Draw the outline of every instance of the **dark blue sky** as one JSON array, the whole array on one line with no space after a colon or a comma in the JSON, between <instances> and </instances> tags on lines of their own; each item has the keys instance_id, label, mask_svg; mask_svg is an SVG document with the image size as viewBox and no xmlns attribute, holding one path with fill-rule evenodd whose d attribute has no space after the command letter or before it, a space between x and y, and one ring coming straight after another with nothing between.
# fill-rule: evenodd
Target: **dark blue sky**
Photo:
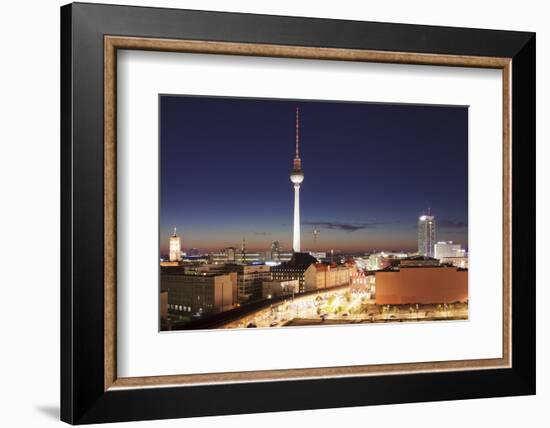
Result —
<instances>
[{"instance_id":1,"label":"dark blue sky","mask_svg":"<svg viewBox=\"0 0 550 428\"><path fill-rule=\"evenodd\" d=\"M408 105L173 96L161 95L160 100L160 180L160 228L161 252L165 254L169 235L176 225L184 250L193 247L206 251L217 250L227 246L239 246L243 236L250 250L266 250L274 239L280 241L285 250L291 250L293 203L293 188L289 178L294 152L295 130L295 108L300 107L301 159L305 178L301 190L302 250L320 250L363 251L374 249L416 249L416 220L429 206L437 221L437 239L458 241L467 247L467 213L468 107ZM321 230L317 240L317 248L313 248L313 225Z\"/></svg>"}]
</instances>

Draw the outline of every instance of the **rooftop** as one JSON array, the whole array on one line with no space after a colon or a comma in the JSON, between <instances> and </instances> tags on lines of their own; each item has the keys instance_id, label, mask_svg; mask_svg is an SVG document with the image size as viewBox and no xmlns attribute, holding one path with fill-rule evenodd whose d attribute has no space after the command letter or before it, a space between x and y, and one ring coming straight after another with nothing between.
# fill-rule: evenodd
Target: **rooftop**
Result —
<instances>
[{"instance_id":1,"label":"rooftop","mask_svg":"<svg viewBox=\"0 0 550 428\"><path fill-rule=\"evenodd\" d=\"M284 262L279 265L271 269L274 270L283 269L287 268L302 269L307 269L310 265L318 263L317 259L308 253L301 252L297 252L293 254L293 255L290 261Z\"/></svg>"},{"instance_id":2,"label":"rooftop","mask_svg":"<svg viewBox=\"0 0 550 428\"><path fill-rule=\"evenodd\" d=\"M411 256L403 258L400 260L407 261L438 261L438 259L432 257L420 255L414 255L416 256Z\"/></svg>"},{"instance_id":3,"label":"rooftop","mask_svg":"<svg viewBox=\"0 0 550 428\"><path fill-rule=\"evenodd\" d=\"M173 275L191 277L214 277L218 276L225 275L225 273L217 272L186 272L183 267L177 267L169 266L167 267L161 267L161 275Z\"/></svg>"}]
</instances>

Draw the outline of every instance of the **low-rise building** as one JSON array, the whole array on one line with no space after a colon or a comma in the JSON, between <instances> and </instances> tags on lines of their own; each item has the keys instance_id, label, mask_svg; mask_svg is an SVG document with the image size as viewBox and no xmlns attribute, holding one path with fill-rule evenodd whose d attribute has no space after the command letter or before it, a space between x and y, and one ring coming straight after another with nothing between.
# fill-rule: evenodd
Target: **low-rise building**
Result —
<instances>
[{"instance_id":1,"label":"low-rise building","mask_svg":"<svg viewBox=\"0 0 550 428\"><path fill-rule=\"evenodd\" d=\"M367 265L367 270L381 270L386 268L390 266L395 266L399 264L400 260L407 257L407 254L399 252L381 252L377 253L369 254Z\"/></svg>"},{"instance_id":2,"label":"low-rise building","mask_svg":"<svg viewBox=\"0 0 550 428\"><path fill-rule=\"evenodd\" d=\"M350 290L353 292L364 293L369 300L375 293L375 272L355 271L351 273L350 284Z\"/></svg>"},{"instance_id":3,"label":"low-rise building","mask_svg":"<svg viewBox=\"0 0 550 428\"><path fill-rule=\"evenodd\" d=\"M334 265L323 263L317 263L312 265L306 270L304 275L305 283L305 291L328 288L341 285L349 284L350 282L352 269L347 265L343 264L339 265Z\"/></svg>"},{"instance_id":4,"label":"low-rise building","mask_svg":"<svg viewBox=\"0 0 550 428\"><path fill-rule=\"evenodd\" d=\"M280 252L278 255L278 262L287 262L291 260L292 260L293 254L292 252Z\"/></svg>"},{"instance_id":5,"label":"low-rise building","mask_svg":"<svg viewBox=\"0 0 550 428\"><path fill-rule=\"evenodd\" d=\"M262 281L271 279L270 266L263 264L254 264L224 263L211 263L207 264L202 264L184 269L186 273L196 273L200 274L204 273L213 274L230 274L234 278L235 286L235 297L234 301L243 303L248 301L260 299L262 295Z\"/></svg>"},{"instance_id":6,"label":"low-rise building","mask_svg":"<svg viewBox=\"0 0 550 428\"><path fill-rule=\"evenodd\" d=\"M283 252L279 241L275 241L271 243L270 248L265 251L260 253L260 259L273 265L282 262L291 260L293 253L291 252Z\"/></svg>"},{"instance_id":7,"label":"low-rise building","mask_svg":"<svg viewBox=\"0 0 550 428\"><path fill-rule=\"evenodd\" d=\"M299 291L301 292L305 291L305 271L312 265L317 264L317 259L307 253L294 253L290 261L284 262L279 265L271 267L271 274L272 280L299 280Z\"/></svg>"},{"instance_id":8,"label":"low-rise building","mask_svg":"<svg viewBox=\"0 0 550 428\"><path fill-rule=\"evenodd\" d=\"M262 261L265 257L258 252L250 252L240 249L238 250L233 247L228 247L218 252L209 254L209 258L210 262L219 264L232 263L246 264L251 263Z\"/></svg>"},{"instance_id":9,"label":"low-rise building","mask_svg":"<svg viewBox=\"0 0 550 428\"><path fill-rule=\"evenodd\" d=\"M439 266L440 264L439 260L435 258L427 256L419 255L408 257L399 260L399 267L428 267L433 266L431 267Z\"/></svg>"},{"instance_id":10,"label":"low-rise building","mask_svg":"<svg viewBox=\"0 0 550 428\"><path fill-rule=\"evenodd\" d=\"M376 287L376 304L382 305L387 304L432 304L462 302L468 301L468 271L454 267L438 266L421 266L419 267L402 267L398 270L377 271L375 275Z\"/></svg>"},{"instance_id":11,"label":"low-rise building","mask_svg":"<svg viewBox=\"0 0 550 428\"><path fill-rule=\"evenodd\" d=\"M256 300L262 298L262 283L267 280L271 280L270 266L263 264L252 264L248 265L244 264L235 264L237 265L227 266L228 270L237 274L237 283L238 301L243 302Z\"/></svg>"},{"instance_id":12,"label":"low-rise building","mask_svg":"<svg viewBox=\"0 0 550 428\"><path fill-rule=\"evenodd\" d=\"M274 298L282 296L293 295L299 293L299 280L275 280L273 281L264 281L262 284L262 298L267 299Z\"/></svg>"},{"instance_id":13,"label":"low-rise building","mask_svg":"<svg viewBox=\"0 0 550 428\"><path fill-rule=\"evenodd\" d=\"M305 291L309 291L317 289L321 289L326 288L326 276L325 274L328 266L322 263L315 263L308 267L304 273L304 287Z\"/></svg>"},{"instance_id":14,"label":"low-rise building","mask_svg":"<svg viewBox=\"0 0 550 428\"><path fill-rule=\"evenodd\" d=\"M440 259L440 263L446 265L451 265L459 268L468 269L469 266L468 257L444 257Z\"/></svg>"},{"instance_id":15,"label":"low-rise building","mask_svg":"<svg viewBox=\"0 0 550 428\"><path fill-rule=\"evenodd\" d=\"M327 259L327 257L326 252L322 252L319 251L315 252L310 252L309 254L316 258L319 262L321 262Z\"/></svg>"},{"instance_id":16,"label":"low-rise building","mask_svg":"<svg viewBox=\"0 0 550 428\"><path fill-rule=\"evenodd\" d=\"M237 251L235 247L227 247L222 250L216 253L210 253L210 261L217 264L232 263L236 263L236 255Z\"/></svg>"},{"instance_id":17,"label":"low-rise building","mask_svg":"<svg viewBox=\"0 0 550 428\"><path fill-rule=\"evenodd\" d=\"M232 309L235 302L233 297L234 279L228 274L211 274L213 273L191 274L186 273L181 269L168 269L161 273L161 292L168 292L168 311L179 314L199 314L214 313Z\"/></svg>"},{"instance_id":18,"label":"low-rise building","mask_svg":"<svg viewBox=\"0 0 550 428\"><path fill-rule=\"evenodd\" d=\"M440 260L444 258L455 257L465 257L465 251L460 244L455 243L452 241L438 241L434 246L434 258L438 259Z\"/></svg>"}]
</instances>

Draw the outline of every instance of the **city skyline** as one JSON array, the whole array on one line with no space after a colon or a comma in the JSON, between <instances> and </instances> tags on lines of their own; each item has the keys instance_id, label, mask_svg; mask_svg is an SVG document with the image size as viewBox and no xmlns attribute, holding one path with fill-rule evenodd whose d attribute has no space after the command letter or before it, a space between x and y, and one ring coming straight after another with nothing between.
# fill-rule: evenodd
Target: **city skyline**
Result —
<instances>
[{"instance_id":1,"label":"city skyline","mask_svg":"<svg viewBox=\"0 0 550 428\"><path fill-rule=\"evenodd\" d=\"M244 237L249 251L266 251L273 241L279 241L284 250L292 250L293 199L289 182L289 161L293 154L298 129L294 127L295 114L300 110L300 151L309 174L300 195L302 251L325 251L331 249L344 252L357 252L378 249L396 249L411 250L417 247L417 220L430 207L438 222L438 239L459 242L467 249L467 107L461 107L304 101L172 96L162 95L160 99L161 141L161 186L160 233L161 253L167 253L170 233L177 227L184 249L194 247L206 252L239 245Z\"/></svg>"}]
</instances>

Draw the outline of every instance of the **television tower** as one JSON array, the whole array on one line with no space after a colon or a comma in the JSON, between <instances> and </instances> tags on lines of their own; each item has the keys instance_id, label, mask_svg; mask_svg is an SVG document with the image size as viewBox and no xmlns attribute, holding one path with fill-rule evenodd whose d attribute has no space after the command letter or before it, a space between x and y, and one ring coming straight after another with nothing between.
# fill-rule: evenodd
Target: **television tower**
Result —
<instances>
[{"instance_id":1,"label":"television tower","mask_svg":"<svg viewBox=\"0 0 550 428\"><path fill-rule=\"evenodd\" d=\"M300 252L300 215L299 196L300 186L304 179L304 176L301 165L301 161L299 151L299 108L296 108L296 123L295 156L293 160L293 168L290 177L291 182L294 184L294 211L293 234L293 252Z\"/></svg>"}]
</instances>

